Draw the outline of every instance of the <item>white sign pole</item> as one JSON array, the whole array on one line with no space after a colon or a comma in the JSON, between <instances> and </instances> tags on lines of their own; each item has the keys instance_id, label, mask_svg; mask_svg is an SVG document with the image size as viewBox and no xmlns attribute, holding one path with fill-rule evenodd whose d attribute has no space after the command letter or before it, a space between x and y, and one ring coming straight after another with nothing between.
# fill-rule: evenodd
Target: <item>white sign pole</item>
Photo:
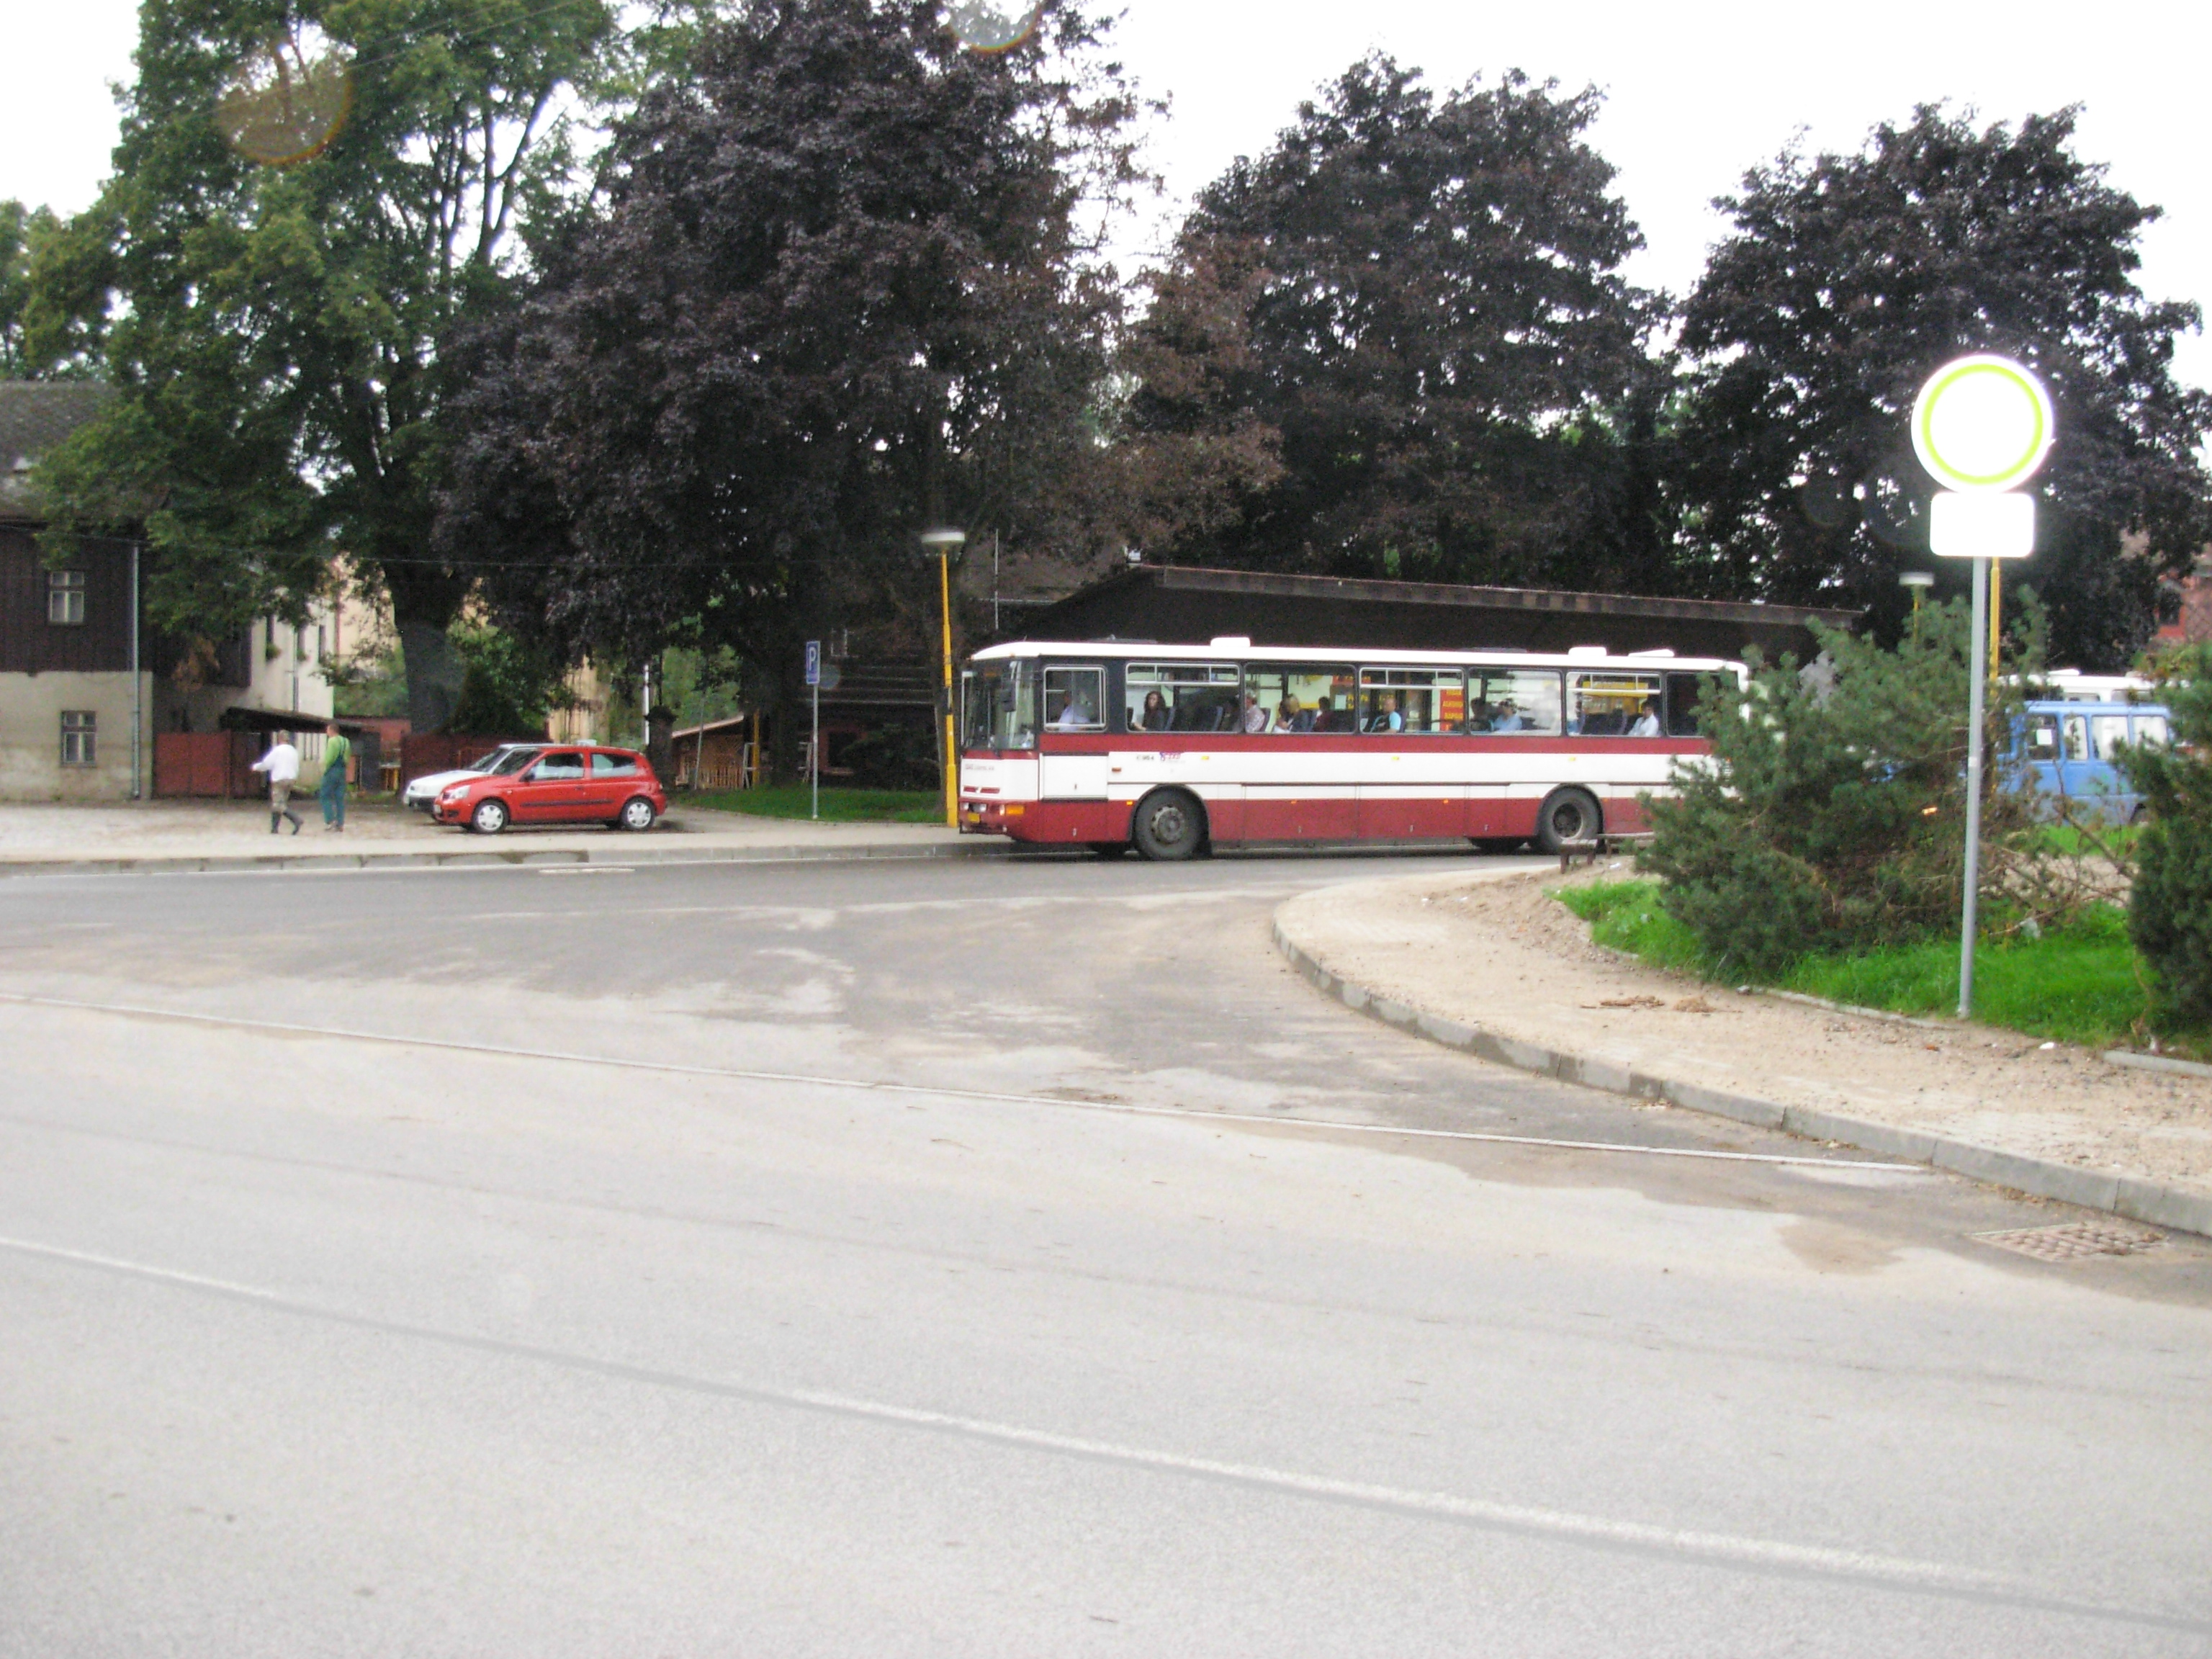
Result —
<instances>
[{"instance_id":1,"label":"white sign pole","mask_svg":"<svg viewBox=\"0 0 2212 1659\"><path fill-rule=\"evenodd\" d=\"M1968 652L1970 692L1960 968L1958 1016L1962 1021L1971 1018L1978 926L1978 905L1987 678L1981 671L1978 646L1986 632L1993 559L1977 558L1973 560L1972 640L1975 647Z\"/></svg>"},{"instance_id":2,"label":"white sign pole","mask_svg":"<svg viewBox=\"0 0 2212 1659\"><path fill-rule=\"evenodd\" d=\"M1996 663L1991 622L1991 586L1998 560L2030 556L2034 542L2034 499L2016 490L2041 466L2054 438L2053 412L2048 394L2029 370L2007 358L1981 355L1958 359L1937 370L1920 392L1912 412L1912 439L1917 457L1942 488L1929 503L1930 548L1938 556L1972 559L1972 617L1967 659L1970 681L1959 1017L1971 1018L1977 933L1986 695ZM1990 668L1985 673L1981 658L1987 640Z\"/></svg>"}]
</instances>

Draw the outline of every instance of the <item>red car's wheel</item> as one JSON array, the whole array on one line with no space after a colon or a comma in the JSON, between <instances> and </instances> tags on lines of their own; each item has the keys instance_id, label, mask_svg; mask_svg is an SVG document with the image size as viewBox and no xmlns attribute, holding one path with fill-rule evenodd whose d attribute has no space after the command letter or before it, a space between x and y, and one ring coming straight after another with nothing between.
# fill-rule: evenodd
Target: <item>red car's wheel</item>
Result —
<instances>
[{"instance_id":1,"label":"red car's wheel","mask_svg":"<svg viewBox=\"0 0 2212 1659\"><path fill-rule=\"evenodd\" d=\"M471 815L470 826L477 832L487 835L497 835L506 828L510 819L510 813L504 803L497 799L487 799L477 803Z\"/></svg>"},{"instance_id":2,"label":"red car's wheel","mask_svg":"<svg viewBox=\"0 0 2212 1659\"><path fill-rule=\"evenodd\" d=\"M641 832L651 830L658 815L652 802L643 796L632 798L624 804L618 822L621 829Z\"/></svg>"}]
</instances>

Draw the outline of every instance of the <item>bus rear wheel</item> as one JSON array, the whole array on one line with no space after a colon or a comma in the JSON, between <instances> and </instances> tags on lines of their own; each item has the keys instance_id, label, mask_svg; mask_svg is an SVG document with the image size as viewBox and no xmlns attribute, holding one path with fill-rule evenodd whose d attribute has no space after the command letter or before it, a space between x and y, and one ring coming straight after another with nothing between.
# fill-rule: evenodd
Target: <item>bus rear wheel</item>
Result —
<instances>
[{"instance_id":1,"label":"bus rear wheel","mask_svg":"<svg viewBox=\"0 0 2212 1659\"><path fill-rule=\"evenodd\" d=\"M1602 821L1596 799L1583 790L1571 787L1558 791L1547 799L1539 812L1535 838L1538 848L1546 854L1557 855L1572 843L1593 843L1602 833Z\"/></svg>"},{"instance_id":2,"label":"bus rear wheel","mask_svg":"<svg viewBox=\"0 0 2212 1659\"><path fill-rule=\"evenodd\" d=\"M1150 860L1173 861L1188 859L1196 854L1205 840L1203 808L1195 798L1184 791L1169 788L1149 796L1139 805L1133 818L1133 838L1139 852Z\"/></svg>"}]
</instances>

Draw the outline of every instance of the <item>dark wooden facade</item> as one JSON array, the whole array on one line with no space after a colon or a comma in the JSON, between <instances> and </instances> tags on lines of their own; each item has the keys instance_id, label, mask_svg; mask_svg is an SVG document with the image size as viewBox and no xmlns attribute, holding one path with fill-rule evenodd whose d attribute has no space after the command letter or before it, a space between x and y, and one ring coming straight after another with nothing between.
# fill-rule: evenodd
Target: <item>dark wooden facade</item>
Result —
<instances>
[{"instance_id":1,"label":"dark wooden facade","mask_svg":"<svg viewBox=\"0 0 2212 1659\"><path fill-rule=\"evenodd\" d=\"M128 672L131 665L131 549L125 544L88 540L65 567L86 573L84 621L77 625L49 622L49 569L31 529L0 524L0 672Z\"/></svg>"},{"instance_id":2,"label":"dark wooden facade","mask_svg":"<svg viewBox=\"0 0 2212 1659\"><path fill-rule=\"evenodd\" d=\"M1809 662L1819 650L1808 622L1847 629L1859 619L1856 611L1676 599L1310 576L1147 564L1118 574L1026 617L1004 637L1045 641L1112 638L1200 644L1219 635L1244 635L1264 646L1364 646L1382 648L1559 651L1577 645L1599 645L1620 653L1669 648L1680 653L1736 658L1752 645L1771 659L1786 653Z\"/></svg>"},{"instance_id":3,"label":"dark wooden facade","mask_svg":"<svg viewBox=\"0 0 2212 1659\"><path fill-rule=\"evenodd\" d=\"M58 567L48 563L30 525L0 522L0 672L129 672L131 660L131 546L126 542L86 538L76 553ZM211 664L201 664L198 684L241 688L251 684L251 635L243 634L220 645ZM82 623L58 624L49 620L50 573L56 568L82 570L86 576ZM166 676L174 670L181 654L176 643L145 623L141 614L141 672Z\"/></svg>"}]
</instances>

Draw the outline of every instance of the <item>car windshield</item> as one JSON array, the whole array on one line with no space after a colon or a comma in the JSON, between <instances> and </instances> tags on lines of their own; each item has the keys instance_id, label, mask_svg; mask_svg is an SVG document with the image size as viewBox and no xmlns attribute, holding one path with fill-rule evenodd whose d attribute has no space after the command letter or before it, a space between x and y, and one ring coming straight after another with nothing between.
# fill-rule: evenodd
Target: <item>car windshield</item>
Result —
<instances>
[{"instance_id":1,"label":"car windshield","mask_svg":"<svg viewBox=\"0 0 2212 1659\"><path fill-rule=\"evenodd\" d=\"M522 769L532 761L539 751L535 749L513 749L487 758L488 763L478 768L495 775L510 775Z\"/></svg>"}]
</instances>

